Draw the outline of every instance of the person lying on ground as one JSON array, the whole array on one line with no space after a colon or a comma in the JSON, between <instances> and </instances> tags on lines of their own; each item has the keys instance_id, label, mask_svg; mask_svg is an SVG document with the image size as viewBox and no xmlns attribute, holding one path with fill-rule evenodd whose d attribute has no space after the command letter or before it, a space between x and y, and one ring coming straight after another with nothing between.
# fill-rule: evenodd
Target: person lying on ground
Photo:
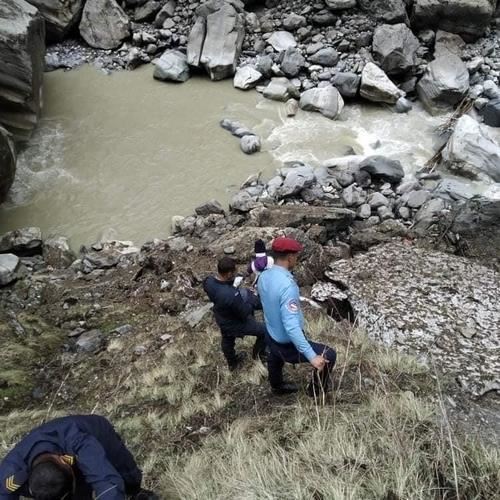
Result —
<instances>
[{"instance_id":1,"label":"person lying on ground","mask_svg":"<svg viewBox=\"0 0 500 500\"><path fill-rule=\"evenodd\" d=\"M308 340L304 334L304 318L301 310L299 288L291 272L297 264L299 254L303 248L299 242L290 238L281 237L274 240L272 247L275 262L273 267L261 273L258 283L258 292L262 303L267 331L266 341L268 345L268 374L271 387L276 394L286 394L298 391L297 385L283 381L283 367L285 362L294 364L298 363L309 362L314 369L312 380L308 387L308 394L314 396L327 391L331 388L331 373L336 361L336 351L332 348L325 345Z\"/></svg>"},{"instance_id":2,"label":"person lying on ground","mask_svg":"<svg viewBox=\"0 0 500 500\"><path fill-rule=\"evenodd\" d=\"M265 339L266 329L264 324L255 320L254 315L255 310L261 308L259 299L251 290L234 286L237 268L235 261L229 257L223 257L218 261L217 276L209 276L202 285L210 300L214 304L213 311L216 322L220 329L222 337L221 348L230 369L234 370L241 364L244 358L244 354L237 355L235 349L235 339L253 335L256 339L253 349L253 359L259 358L265 361Z\"/></svg>"},{"instance_id":3,"label":"person lying on ground","mask_svg":"<svg viewBox=\"0 0 500 500\"><path fill-rule=\"evenodd\" d=\"M21 497L39 500L123 500L128 497L134 500L160 500L152 491L141 489L142 474L133 457L111 424L106 418L96 415L79 415L54 419L34 429L11 450L0 464L0 500L16 500Z\"/></svg>"}]
</instances>

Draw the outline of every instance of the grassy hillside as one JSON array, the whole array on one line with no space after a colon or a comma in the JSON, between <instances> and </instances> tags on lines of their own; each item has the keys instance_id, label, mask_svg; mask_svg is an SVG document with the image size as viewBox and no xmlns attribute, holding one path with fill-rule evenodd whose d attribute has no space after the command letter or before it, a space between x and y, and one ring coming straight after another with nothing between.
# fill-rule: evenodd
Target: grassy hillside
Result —
<instances>
[{"instance_id":1,"label":"grassy hillside","mask_svg":"<svg viewBox=\"0 0 500 500\"><path fill-rule=\"evenodd\" d=\"M160 492L163 498L190 499L495 499L500 491L500 451L453 433L440 402L440 384L432 374L414 360L374 344L360 332L344 324L336 324L318 312L308 312L309 328L312 338L321 339L337 347L339 355L335 375L335 392L324 399L312 400L303 391L297 395L276 398L269 393L265 369L260 363L249 361L238 373L230 373L225 367L219 346L219 335L209 318L194 330L187 328L180 318L164 323L161 318L137 314L134 318L136 332L122 337L111 336L105 351L54 369L54 389L41 405L9 412L0 416L0 453L4 454L25 431L50 417L74 412L95 412L108 416L120 430L143 467L147 484ZM307 365L288 369L289 378L306 383L310 373ZM159 335L168 331L173 335L169 341L158 342ZM124 317L131 311L122 310Z\"/></svg>"}]
</instances>

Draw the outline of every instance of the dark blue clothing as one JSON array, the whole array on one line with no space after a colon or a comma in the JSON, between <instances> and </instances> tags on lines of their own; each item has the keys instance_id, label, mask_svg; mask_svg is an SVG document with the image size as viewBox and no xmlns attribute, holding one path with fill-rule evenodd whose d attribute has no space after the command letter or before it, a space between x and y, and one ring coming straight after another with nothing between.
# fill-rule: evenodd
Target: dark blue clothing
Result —
<instances>
[{"instance_id":1,"label":"dark blue clothing","mask_svg":"<svg viewBox=\"0 0 500 500\"><path fill-rule=\"evenodd\" d=\"M127 492L139 491L142 479L142 474L130 453L109 421L103 417L95 415L81 415L64 417L53 420L34 429L13 448L0 464L0 500L14 500L22 496L30 498L28 482L30 467L37 456L44 453L60 454L75 470L76 478L82 478L94 493L97 500L124 500ZM77 490L82 489L81 485L77 485Z\"/></svg>"},{"instance_id":2,"label":"dark blue clothing","mask_svg":"<svg viewBox=\"0 0 500 500\"><path fill-rule=\"evenodd\" d=\"M288 343L284 344L274 341L270 335L266 335L266 340L268 347L268 373L271 386L277 388L283 383L283 367L285 362L293 364L309 362L305 355L299 352L293 343ZM307 341L316 355L323 355L329 363L325 367L319 374L318 380L314 382L319 384L318 389L326 389L330 382L330 375L335 365L336 359L336 351L326 345L310 341Z\"/></svg>"},{"instance_id":3,"label":"dark blue clothing","mask_svg":"<svg viewBox=\"0 0 500 500\"><path fill-rule=\"evenodd\" d=\"M218 280L215 276L210 276L204 281L203 287L213 305L213 311L216 322L221 331L222 335L243 336L248 329L247 321L253 317L254 310L261 308L259 300L253 293L246 289L235 288L231 282L225 282Z\"/></svg>"}]
</instances>

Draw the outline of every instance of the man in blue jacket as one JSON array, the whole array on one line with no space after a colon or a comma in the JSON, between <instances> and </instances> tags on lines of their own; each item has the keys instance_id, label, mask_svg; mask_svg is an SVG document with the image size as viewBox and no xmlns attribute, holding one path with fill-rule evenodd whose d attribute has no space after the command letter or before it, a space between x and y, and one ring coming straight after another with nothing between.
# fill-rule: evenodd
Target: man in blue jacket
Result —
<instances>
[{"instance_id":1,"label":"man in blue jacket","mask_svg":"<svg viewBox=\"0 0 500 500\"><path fill-rule=\"evenodd\" d=\"M223 257L218 261L217 276L210 276L203 282L204 289L213 304L213 311L216 322L220 329L222 337L221 348L231 371L235 369L243 362L243 354L237 355L235 351L235 339L247 336L256 336L253 352L253 359L259 357L262 361L265 357L265 339L266 329L264 324L255 320L254 311L261 308L260 302L257 296L248 289L242 289L234 285L236 274L236 262L229 257Z\"/></svg>"},{"instance_id":2,"label":"man in blue jacket","mask_svg":"<svg viewBox=\"0 0 500 500\"><path fill-rule=\"evenodd\" d=\"M103 417L95 415L81 415L64 417L53 420L34 429L13 448L0 464L0 500L16 500L23 497L39 500L123 500L129 497L135 500L159 500L154 493L141 489L142 474L130 453L109 421Z\"/></svg>"},{"instance_id":3,"label":"man in blue jacket","mask_svg":"<svg viewBox=\"0 0 500 500\"><path fill-rule=\"evenodd\" d=\"M311 396L317 395L330 388L330 375L336 360L336 354L335 350L325 345L310 341L304 336L304 318L301 310L299 288L291 272L297 264L299 252L303 249L302 245L294 239L281 237L274 240L272 247L275 260L274 266L261 274L258 283L258 289L263 308L268 334L266 338L269 350L268 357L268 365L269 381L274 392L278 394L286 394L298 391L297 385L283 382L283 367L285 362L294 363L309 362L315 370L313 380L309 385L308 392Z\"/></svg>"}]
</instances>

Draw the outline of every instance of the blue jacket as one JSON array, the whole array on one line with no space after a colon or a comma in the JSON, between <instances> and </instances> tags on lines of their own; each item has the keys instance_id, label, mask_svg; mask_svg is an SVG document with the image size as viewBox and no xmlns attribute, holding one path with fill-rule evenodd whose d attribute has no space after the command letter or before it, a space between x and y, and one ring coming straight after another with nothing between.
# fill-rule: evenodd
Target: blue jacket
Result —
<instances>
[{"instance_id":1,"label":"blue jacket","mask_svg":"<svg viewBox=\"0 0 500 500\"><path fill-rule=\"evenodd\" d=\"M42 453L60 454L69 464L74 466L94 492L97 500L125 500L127 491L139 490L141 484L142 474L130 453L108 420L96 415L65 417L53 420L33 430L12 449L0 464L0 500L16 500L21 496L31 498L28 487L29 472L33 460Z\"/></svg>"},{"instance_id":2,"label":"blue jacket","mask_svg":"<svg viewBox=\"0 0 500 500\"><path fill-rule=\"evenodd\" d=\"M261 274L258 283L258 290L263 309L266 326L269 334L274 341L282 344L293 343L298 351L310 361L317 355L303 334L304 324L304 318L301 310L299 288L291 273L283 267L275 265Z\"/></svg>"},{"instance_id":3,"label":"blue jacket","mask_svg":"<svg viewBox=\"0 0 500 500\"><path fill-rule=\"evenodd\" d=\"M209 298L214 305L213 310L216 322L220 329L223 335L240 335L247 320L253 316L254 310L260 308L260 304L259 300L250 290L246 289L235 288L231 282L225 282L218 280L215 276L210 276L203 282L203 287Z\"/></svg>"}]
</instances>

